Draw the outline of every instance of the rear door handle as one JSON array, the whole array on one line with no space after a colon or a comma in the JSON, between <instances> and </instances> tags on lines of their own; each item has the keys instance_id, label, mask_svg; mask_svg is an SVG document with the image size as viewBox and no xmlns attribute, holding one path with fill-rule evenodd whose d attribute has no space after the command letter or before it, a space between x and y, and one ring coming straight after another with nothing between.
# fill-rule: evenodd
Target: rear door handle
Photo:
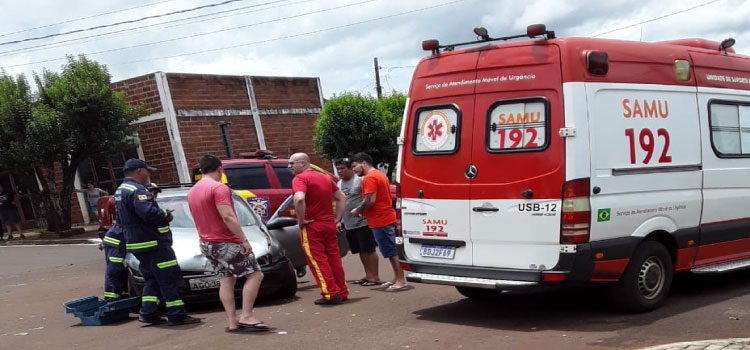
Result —
<instances>
[{"instance_id":1,"label":"rear door handle","mask_svg":"<svg viewBox=\"0 0 750 350\"><path fill-rule=\"evenodd\" d=\"M475 212L495 212L499 211L499 208L483 207L474 207L472 210Z\"/></svg>"}]
</instances>

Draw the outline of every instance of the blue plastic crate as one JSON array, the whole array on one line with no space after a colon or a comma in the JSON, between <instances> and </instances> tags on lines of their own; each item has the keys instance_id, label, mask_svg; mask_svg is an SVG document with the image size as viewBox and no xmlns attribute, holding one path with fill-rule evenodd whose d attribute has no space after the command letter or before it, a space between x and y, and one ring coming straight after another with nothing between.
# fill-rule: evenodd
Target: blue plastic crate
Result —
<instances>
[{"instance_id":1,"label":"blue plastic crate","mask_svg":"<svg viewBox=\"0 0 750 350\"><path fill-rule=\"evenodd\" d=\"M64 303L63 305L67 313L72 313L77 317L81 319L81 326L97 326L112 323L123 320L128 319L130 310L140 304L141 297L132 297L120 300L111 301L102 300L95 296L87 297Z\"/></svg>"}]
</instances>

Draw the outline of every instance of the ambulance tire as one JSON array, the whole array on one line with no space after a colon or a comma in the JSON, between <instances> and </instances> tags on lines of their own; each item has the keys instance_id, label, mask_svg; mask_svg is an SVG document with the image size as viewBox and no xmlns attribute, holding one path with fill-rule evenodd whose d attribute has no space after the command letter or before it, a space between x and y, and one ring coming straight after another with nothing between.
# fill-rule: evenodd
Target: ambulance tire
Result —
<instances>
[{"instance_id":1,"label":"ambulance tire","mask_svg":"<svg viewBox=\"0 0 750 350\"><path fill-rule=\"evenodd\" d=\"M612 301L617 308L624 311L637 313L652 310L660 306L668 295L672 281L673 273L673 265L671 255L663 245L656 241L644 241L637 249L618 284L612 291Z\"/></svg>"},{"instance_id":2,"label":"ambulance tire","mask_svg":"<svg viewBox=\"0 0 750 350\"><path fill-rule=\"evenodd\" d=\"M462 295L468 298L473 299L490 299L498 297L500 294L498 290L479 288L456 286L457 291Z\"/></svg>"}]
</instances>

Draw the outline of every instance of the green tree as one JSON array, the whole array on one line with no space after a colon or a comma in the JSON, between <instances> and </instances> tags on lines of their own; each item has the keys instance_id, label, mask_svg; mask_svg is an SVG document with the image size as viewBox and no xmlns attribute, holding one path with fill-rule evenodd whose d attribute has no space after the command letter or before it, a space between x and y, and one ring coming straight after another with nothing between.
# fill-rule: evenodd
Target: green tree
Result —
<instances>
[{"instance_id":1,"label":"green tree","mask_svg":"<svg viewBox=\"0 0 750 350\"><path fill-rule=\"evenodd\" d=\"M351 155L358 152L366 152L372 156L376 165L386 165L388 169L388 176L391 176L397 160L397 148L396 141L400 131L401 121L406 99L404 95L398 94L391 95L379 100L369 96L364 96L358 93L345 93L328 100L325 104L316 124L315 135L315 143L317 152L331 159Z\"/></svg>"},{"instance_id":2,"label":"green tree","mask_svg":"<svg viewBox=\"0 0 750 350\"><path fill-rule=\"evenodd\" d=\"M30 183L25 187L41 198L36 202L46 219L47 229L58 232L70 228L70 199L74 189L75 174L80 163L88 157L105 152L117 151L129 143L128 138L131 132L130 123L140 115L140 109L126 105L124 93L115 92L110 86L111 78L106 67L83 56L69 57L60 74L43 69L42 76L35 75L38 91L38 96L32 96L25 77L11 78L3 73L0 79L0 147L3 151L0 160L0 166L12 169ZM55 183L55 166L59 166L62 173L62 182L59 190ZM38 177L41 186L34 183Z\"/></svg>"}]
</instances>

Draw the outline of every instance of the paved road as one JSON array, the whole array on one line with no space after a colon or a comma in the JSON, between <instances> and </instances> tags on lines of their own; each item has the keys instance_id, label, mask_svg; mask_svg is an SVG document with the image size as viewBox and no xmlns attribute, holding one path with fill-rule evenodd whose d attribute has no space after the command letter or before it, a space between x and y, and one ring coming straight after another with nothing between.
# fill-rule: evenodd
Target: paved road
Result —
<instances>
[{"instance_id":1,"label":"paved road","mask_svg":"<svg viewBox=\"0 0 750 350\"><path fill-rule=\"evenodd\" d=\"M421 285L407 292L386 293L373 288L353 286L349 303L336 307L316 307L311 302L318 297L317 289L308 275L301 280L297 299L291 300L262 300L256 308L259 317L278 329L274 332L262 335L224 334L224 316L218 303L190 308L206 322L197 328L179 330L165 327L140 328L140 324L134 321L103 327L80 327L76 319L62 311L62 302L90 295L102 295L103 257L95 246L16 246L0 248L0 344L6 349L125 349L234 348L238 346L262 349L460 349L633 349L676 342L706 339L747 337L750 324L750 273L744 272L717 277L682 276L677 278L668 305L654 312L636 315L621 314L611 309L599 290L548 291L515 295L505 294L493 301L471 301L461 297L452 287ZM344 265L350 280L361 276L356 255L345 257ZM380 266L384 276L390 276L384 261Z\"/></svg>"}]
</instances>

